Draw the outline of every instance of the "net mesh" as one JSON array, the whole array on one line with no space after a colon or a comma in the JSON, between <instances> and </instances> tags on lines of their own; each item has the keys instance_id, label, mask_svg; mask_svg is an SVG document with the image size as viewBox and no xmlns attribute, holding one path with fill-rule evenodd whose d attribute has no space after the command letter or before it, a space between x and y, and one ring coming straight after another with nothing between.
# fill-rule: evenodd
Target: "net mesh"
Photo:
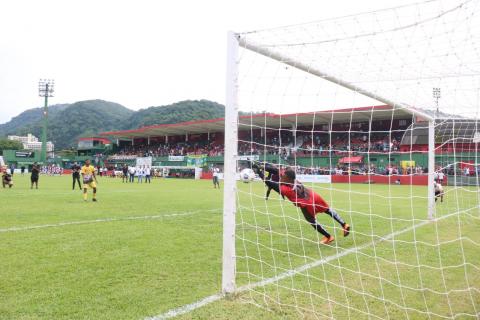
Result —
<instances>
[{"instance_id":1,"label":"net mesh","mask_svg":"<svg viewBox=\"0 0 480 320\"><path fill-rule=\"evenodd\" d=\"M236 280L241 300L269 310L279 317L371 319L478 318L480 314L480 237L477 230L480 225L478 169L478 115L480 103L480 1L466 1L430 1L340 18L238 34L240 48L238 64L237 93L240 116L238 124L238 169L252 167L252 159L261 168L273 163L281 172L286 168L294 168L298 180L308 189L320 195L328 204L352 228L348 237L343 237L343 226L325 213L316 214L316 221L336 239L328 245L321 244L323 236L312 227L299 206L272 190L267 199L265 182L238 183L236 229ZM434 124L435 168L429 168L444 191L439 191L432 220L428 218L429 148L428 120Z\"/></svg>"}]
</instances>

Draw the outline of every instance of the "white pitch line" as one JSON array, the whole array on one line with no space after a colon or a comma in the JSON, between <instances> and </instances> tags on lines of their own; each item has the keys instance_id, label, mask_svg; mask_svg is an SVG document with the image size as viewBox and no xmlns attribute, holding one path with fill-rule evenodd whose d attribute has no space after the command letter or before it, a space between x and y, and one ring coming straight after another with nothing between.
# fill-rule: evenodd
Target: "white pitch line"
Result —
<instances>
[{"instance_id":1,"label":"white pitch line","mask_svg":"<svg viewBox=\"0 0 480 320\"><path fill-rule=\"evenodd\" d=\"M203 306L222 299L224 296L224 294L217 294L215 295L209 296L205 298L194 303L190 304L174 309L171 310L161 315L145 318L145 320L154 320L167 319L175 317L184 314L188 313Z\"/></svg>"},{"instance_id":2,"label":"white pitch line","mask_svg":"<svg viewBox=\"0 0 480 320\"><path fill-rule=\"evenodd\" d=\"M345 250L343 252L330 256L324 258L302 266L292 270L287 271L271 278L237 288L236 293L239 293L250 290L254 288L271 284L303 272L309 269L323 265L331 261L362 250L410 231L428 224L432 222L436 222L458 214L457 212L440 217L434 220L426 220L410 227L395 232L363 245ZM213 302L220 300L226 296L222 292L214 295L209 296L198 301L178 308L173 309L165 313L156 316L144 318L146 320L162 320L172 318L192 311Z\"/></svg>"},{"instance_id":3,"label":"white pitch line","mask_svg":"<svg viewBox=\"0 0 480 320\"><path fill-rule=\"evenodd\" d=\"M124 221L135 220L143 220L158 219L166 217L170 217L185 216L192 215L201 212L221 212L220 208L213 210L202 210L182 213L155 215L146 216L130 217L109 218L89 220L80 221L62 222L54 224L49 224L32 226L18 227L12 227L8 228L0 229L0 233L1 233L32 230L48 228L59 227L73 225L78 225L98 223L107 222Z\"/></svg>"}]
</instances>

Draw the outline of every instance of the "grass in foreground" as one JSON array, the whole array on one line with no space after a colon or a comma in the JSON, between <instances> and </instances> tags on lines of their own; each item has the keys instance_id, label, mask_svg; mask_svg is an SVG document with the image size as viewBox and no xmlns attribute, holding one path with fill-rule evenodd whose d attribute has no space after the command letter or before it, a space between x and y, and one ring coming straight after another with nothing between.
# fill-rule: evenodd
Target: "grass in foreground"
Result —
<instances>
[{"instance_id":1,"label":"grass in foreground","mask_svg":"<svg viewBox=\"0 0 480 320\"><path fill-rule=\"evenodd\" d=\"M154 180L151 185L123 184L119 179L100 178L98 203L83 203L80 190L72 191L69 177L41 177L39 190L29 190L27 177L16 176L14 190L0 190L0 319L138 319L159 314L219 292L221 279L222 191L213 189L210 181L172 180ZM365 248L273 283L212 304L180 317L201 319L342 318L358 318L423 319L475 313L480 309L479 283L480 249L478 199L477 189L448 190L445 204L437 204L439 218L460 209L468 211L405 232L401 231L423 222L426 217L425 187L371 185L318 185L317 190L353 225L354 231L350 237L344 239L329 217L322 215L318 219L336 233L337 240L333 246L319 246L317 234L305 222L293 206L275 196L267 202L263 199L264 189L260 183L240 184L237 238L238 271L237 284L241 286L280 275L285 272L353 248ZM379 239L395 232L399 234L384 241ZM28 227L54 225L33 230Z\"/></svg>"}]
</instances>

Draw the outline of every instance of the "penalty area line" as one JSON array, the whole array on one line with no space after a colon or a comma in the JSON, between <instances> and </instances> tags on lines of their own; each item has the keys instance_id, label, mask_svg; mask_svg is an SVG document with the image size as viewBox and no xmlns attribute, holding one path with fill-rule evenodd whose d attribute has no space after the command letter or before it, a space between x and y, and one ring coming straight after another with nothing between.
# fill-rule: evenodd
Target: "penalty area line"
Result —
<instances>
[{"instance_id":1,"label":"penalty area line","mask_svg":"<svg viewBox=\"0 0 480 320\"><path fill-rule=\"evenodd\" d=\"M326 257L305 265L282 273L274 277L270 278L251 284L240 287L234 293L240 293L259 287L265 286L274 283L301 273L309 269L320 266L329 262L378 244L382 242L411 231L415 229L459 214L459 212L455 212L432 220L426 220L412 226L392 233L370 242L363 245L345 250L337 254ZM171 318L188 313L213 302L220 300L226 296L222 293L218 293L204 298L196 302L172 309L165 313L156 316L143 318L145 320L162 320Z\"/></svg>"},{"instance_id":2,"label":"penalty area line","mask_svg":"<svg viewBox=\"0 0 480 320\"><path fill-rule=\"evenodd\" d=\"M200 212L221 212L220 208L213 210L203 210L188 212L157 215L125 217L96 219L90 220L79 221L63 222L52 224L38 225L34 226L16 227L12 227L8 228L0 229L0 233L12 232L33 230L40 229L60 227L74 225L79 225L99 223L110 222L122 221L143 220L151 220L172 217L177 217L193 215Z\"/></svg>"}]
</instances>

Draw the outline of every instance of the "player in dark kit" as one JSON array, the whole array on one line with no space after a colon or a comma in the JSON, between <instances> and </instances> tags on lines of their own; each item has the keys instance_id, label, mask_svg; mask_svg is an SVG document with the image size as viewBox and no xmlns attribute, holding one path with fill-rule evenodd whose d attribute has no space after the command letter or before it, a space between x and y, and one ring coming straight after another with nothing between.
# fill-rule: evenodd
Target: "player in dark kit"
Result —
<instances>
[{"instance_id":1,"label":"player in dark kit","mask_svg":"<svg viewBox=\"0 0 480 320\"><path fill-rule=\"evenodd\" d=\"M122 168L122 183L123 183L127 182L128 184L128 167L125 163Z\"/></svg>"},{"instance_id":2,"label":"player in dark kit","mask_svg":"<svg viewBox=\"0 0 480 320\"><path fill-rule=\"evenodd\" d=\"M38 185L40 169L37 163L36 162L32 165L31 174L31 189L33 189L34 183L37 190L38 189Z\"/></svg>"},{"instance_id":3,"label":"player in dark kit","mask_svg":"<svg viewBox=\"0 0 480 320\"><path fill-rule=\"evenodd\" d=\"M80 180L80 173L81 167L75 162L71 169L72 169L72 173L73 185L72 190L75 190L75 186L78 181L78 183L79 189L82 190L82 186Z\"/></svg>"},{"instance_id":4,"label":"player in dark kit","mask_svg":"<svg viewBox=\"0 0 480 320\"><path fill-rule=\"evenodd\" d=\"M263 178L267 171L271 177L279 176L279 182L272 179L264 180L266 185L291 201L296 206L300 208L305 218L313 228L324 236L320 242L325 245L334 241L334 237L327 232L316 220L316 214L322 212L327 214L340 224L342 227L344 237L348 236L350 231L350 227L338 214L335 210L331 208L321 196L310 189L306 188L303 184L296 180L296 175L294 170L289 168L281 175L278 168L273 165L266 163L262 165L254 162L251 167Z\"/></svg>"},{"instance_id":5,"label":"player in dark kit","mask_svg":"<svg viewBox=\"0 0 480 320\"><path fill-rule=\"evenodd\" d=\"M267 187L267 190L265 199L268 200L270 193L273 188L277 193L281 194L279 189L280 175L280 170L274 166L270 164L265 164L261 170L261 165L253 162L252 167L253 169L259 176L264 182ZM282 195L282 198L285 199L285 195Z\"/></svg>"},{"instance_id":6,"label":"player in dark kit","mask_svg":"<svg viewBox=\"0 0 480 320\"><path fill-rule=\"evenodd\" d=\"M13 184L13 179L11 174L6 171L5 171L2 177L2 185L4 189L7 185L10 188L12 188Z\"/></svg>"}]
</instances>

